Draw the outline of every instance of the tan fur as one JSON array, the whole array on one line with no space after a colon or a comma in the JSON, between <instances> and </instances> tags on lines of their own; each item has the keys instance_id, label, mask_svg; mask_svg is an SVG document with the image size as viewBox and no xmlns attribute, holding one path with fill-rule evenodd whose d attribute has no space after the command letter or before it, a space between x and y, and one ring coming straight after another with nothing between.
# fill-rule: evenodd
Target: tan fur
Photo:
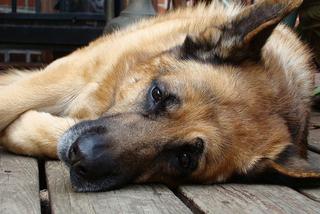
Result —
<instances>
[{"instance_id":1,"label":"tan fur","mask_svg":"<svg viewBox=\"0 0 320 214\"><path fill-rule=\"evenodd\" d=\"M77 122L77 119L66 118L62 118L54 116L48 113L42 112L37 112L31 110L23 114L17 119L4 131L1 139L2 145L11 151L14 151L15 153L42 157L43 156L51 158L56 158L56 146L57 136L61 136L65 131ZM50 129L48 129L48 124L50 124Z\"/></svg>"},{"instance_id":2,"label":"tan fur","mask_svg":"<svg viewBox=\"0 0 320 214\"><path fill-rule=\"evenodd\" d=\"M79 121L112 115L135 112L142 106L138 102L143 100L151 81L157 78L162 81L183 100L182 107L169 109L170 123L161 126L155 125L154 131L150 128L152 134L144 137L147 142L157 139L178 138L190 142L197 137L203 138L206 143L204 154L201 158L197 170L192 173L193 180L204 183L223 182L235 173L245 173L251 170L263 159L275 160L283 150L293 143L299 146L301 155L305 155L305 146L302 142L304 138L303 134L309 112L310 95L313 87L313 71L308 50L289 29L282 25L278 26L262 50L262 60L258 63L247 61L237 66L227 65L211 65L191 60L179 61L165 52L182 44L187 35L202 35L202 38L212 38L208 41L199 39L202 44L220 38L220 28L207 30L213 26L221 26L238 15L242 11L241 7L233 6L227 9L217 3L212 3L208 8L201 4L195 8L188 8L140 22L124 30L102 37L67 56L57 60L41 70L30 73L9 73L0 77L0 129L2 133L1 144L14 153L37 156L57 157L56 143L65 131ZM135 182L157 181L166 179L153 169L147 169ZM298 137L292 141L288 127L292 123L298 130ZM125 151L136 144L121 145L115 152ZM124 121L136 121L138 117L128 115ZM294 1L286 13L297 6L300 1ZM235 41L227 40L223 47L227 48ZM222 56L227 56L229 49L221 49ZM261 29L257 27L257 31L245 38L248 40ZM143 154L147 156L157 152L152 150ZM260 28L268 26L273 22L268 22ZM265 1L269 4L282 1Z\"/></svg>"}]
</instances>

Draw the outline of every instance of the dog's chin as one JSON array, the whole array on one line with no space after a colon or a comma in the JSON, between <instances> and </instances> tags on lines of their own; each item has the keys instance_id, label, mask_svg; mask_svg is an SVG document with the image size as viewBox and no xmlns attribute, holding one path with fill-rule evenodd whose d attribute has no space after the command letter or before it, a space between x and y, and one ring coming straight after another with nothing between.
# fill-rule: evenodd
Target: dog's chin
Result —
<instances>
[{"instance_id":1,"label":"dog's chin","mask_svg":"<svg viewBox=\"0 0 320 214\"><path fill-rule=\"evenodd\" d=\"M78 175L71 169L70 170L70 178L73 190L77 192L97 192L108 191L118 189L124 186L126 182L118 177L117 176L113 177L104 178L93 180L87 180Z\"/></svg>"}]
</instances>

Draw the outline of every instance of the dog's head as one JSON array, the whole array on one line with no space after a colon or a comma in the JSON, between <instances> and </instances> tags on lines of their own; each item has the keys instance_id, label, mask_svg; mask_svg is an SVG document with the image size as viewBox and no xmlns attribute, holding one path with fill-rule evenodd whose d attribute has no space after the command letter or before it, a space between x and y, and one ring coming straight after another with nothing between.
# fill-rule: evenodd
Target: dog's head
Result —
<instances>
[{"instance_id":1,"label":"dog's head","mask_svg":"<svg viewBox=\"0 0 320 214\"><path fill-rule=\"evenodd\" d=\"M291 141L291 137L284 119L278 115L275 106L275 94L268 84L267 74L259 63L262 48L280 20L299 5L300 1L280 1L266 0L256 5L246 8L231 20L225 23L209 27L203 32L193 35L188 35L181 45L130 67L130 75L124 79L115 93L114 103L104 116L96 120L81 122L65 133L59 144L59 157L70 167L71 181L77 191L96 191L113 189L128 183L160 182L172 185L189 182L198 183L222 182L237 174L246 175L273 169L284 174L297 177L320 176L312 171L296 170L301 166L307 167L307 162L299 157L299 150Z\"/></svg>"}]
</instances>

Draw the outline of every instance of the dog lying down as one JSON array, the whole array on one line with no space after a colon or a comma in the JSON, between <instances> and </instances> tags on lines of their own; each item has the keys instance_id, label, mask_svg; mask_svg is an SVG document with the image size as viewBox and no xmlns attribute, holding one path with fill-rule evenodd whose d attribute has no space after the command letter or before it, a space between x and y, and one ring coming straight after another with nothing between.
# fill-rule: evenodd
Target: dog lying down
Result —
<instances>
[{"instance_id":1,"label":"dog lying down","mask_svg":"<svg viewBox=\"0 0 320 214\"><path fill-rule=\"evenodd\" d=\"M307 140L310 97L313 86L313 69L309 50L298 39L290 29L278 24L284 17L299 6L303 0L265 0L245 8L237 6L226 8L216 2L208 6L200 5L194 8L188 8L140 22L128 28L100 38L67 56L55 61L43 69L31 72L11 70L0 77L0 115L1 145L14 153L39 157L60 158L70 169L71 183L76 191L101 191L115 189L129 183L161 182L170 185L186 183L200 183L207 184L229 181L235 177L248 178L265 176L269 173L278 174L291 178L320 179L320 173L307 162Z\"/></svg>"}]
</instances>

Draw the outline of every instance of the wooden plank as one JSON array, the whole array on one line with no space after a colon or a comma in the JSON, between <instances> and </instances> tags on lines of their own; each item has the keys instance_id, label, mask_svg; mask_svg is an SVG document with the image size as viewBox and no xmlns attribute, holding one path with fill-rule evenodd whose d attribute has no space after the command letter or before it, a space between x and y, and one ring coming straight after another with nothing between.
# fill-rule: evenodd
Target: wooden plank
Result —
<instances>
[{"instance_id":1,"label":"wooden plank","mask_svg":"<svg viewBox=\"0 0 320 214\"><path fill-rule=\"evenodd\" d=\"M320 152L320 129L311 129L313 130L309 130L308 142L309 144L310 149L311 149L317 152Z\"/></svg>"},{"instance_id":2,"label":"wooden plank","mask_svg":"<svg viewBox=\"0 0 320 214\"><path fill-rule=\"evenodd\" d=\"M319 187L315 187L300 189L298 190L301 192L314 200L319 201L320 203L320 185ZM309 162L313 164L315 168L319 168L320 170L320 154L315 153L313 152L309 152L308 154Z\"/></svg>"},{"instance_id":3,"label":"wooden plank","mask_svg":"<svg viewBox=\"0 0 320 214\"><path fill-rule=\"evenodd\" d=\"M308 154L308 162L311 163L312 166L317 169L320 169L320 154L318 153L314 153L316 152L309 151Z\"/></svg>"},{"instance_id":4,"label":"wooden plank","mask_svg":"<svg viewBox=\"0 0 320 214\"><path fill-rule=\"evenodd\" d=\"M41 213L40 208L39 189L38 172L38 168L37 161L33 158L18 156L10 154L3 152L0 148L0 213L3 214L9 213L11 214L18 213L16 214L25 213L34 213L36 214Z\"/></svg>"},{"instance_id":5,"label":"wooden plank","mask_svg":"<svg viewBox=\"0 0 320 214\"><path fill-rule=\"evenodd\" d=\"M320 112L312 111L310 117L310 128L312 129L316 128L320 128Z\"/></svg>"},{"instance_id":6,"label":"wooden plank","mask_svg":"<svg viewBox=\"0 0 320 214\"><path fill-rule=\"evenodd\" d=\"M67 170L61 162L50 161L46 163L46 168L48 184L49 196L53 213L117 213L115 214L124 213L192 213L169 189L163 186L144 186L136 185L127 187L119 190L100 193L77 193L72 190L69 178L69 174Z\"/></svg>"},{"instance_id":7,"label":"wooden plank","mask_svg":"<svg viewBox=\"0 0 320 214\"><path fill-rule=\"evenodd\" d=\"M320 73L315 73L315 86L320 86Z\"/></svg>"},{"instance_id":8,"label":"wooden plank","mask_svg":"<svg viewBox=\"0 0 320 214\"><path fill-rule=\"evenodd\" d=\"M183 186L179 188L180 193L195 205L199 209L205 213L222 213L226 214L243 213L264 213L268 214L273 213L293 213L297 214L299 213L303 214L308 213L319 213L320 207L320 203L318 203L301 194L294 190L284 186L270 185L256 185L234 184L225 184L223 185L199 186Z\"/></svg>"},{"instance_id":9,"label":"wooden plank","mask_svg":"<svg viewBox=\"0 0 320 214\"><path fill-rule=\"evenodd\" d=\"M297 213L320 213L320 187L304 188L298 189L298 192L288 187L273 185L264 185L226 184L220 184L222 185L202 186L184 186L179 188L180 195L182 195L196 207L206 213L237 213L240 209L242 213L271 213ZM309 160L315 167L320 168L320 154L309 152Z\"/></svg>"}]
</instances>

